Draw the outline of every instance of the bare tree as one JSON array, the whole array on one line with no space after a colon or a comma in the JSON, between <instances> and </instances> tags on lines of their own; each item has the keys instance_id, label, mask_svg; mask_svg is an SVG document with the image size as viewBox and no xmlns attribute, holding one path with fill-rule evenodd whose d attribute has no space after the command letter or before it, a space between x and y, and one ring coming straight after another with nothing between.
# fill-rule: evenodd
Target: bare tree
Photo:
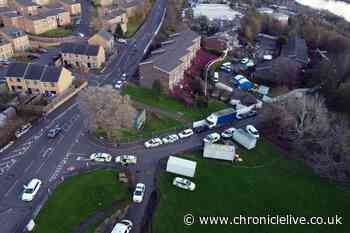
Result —
<instances>
[{"instance_id":1,"label":"bare tree","mask_svg":"<svg viewBox=\"0 0 350 233\"><path fill-rule=\"evenodd\" d=\"M117 92L110 86L103 87L89 87L80 92L79 97L79 104L82 111L86 114L88 118L89 128L94 131L98 128L101 128L105 130L108 138L111 139L113 138L116 129L125 128L132 128L134 119L136 114L136 109L132 105L131 100L129 96L122 96Z\"/></svg>"}]
</instances>

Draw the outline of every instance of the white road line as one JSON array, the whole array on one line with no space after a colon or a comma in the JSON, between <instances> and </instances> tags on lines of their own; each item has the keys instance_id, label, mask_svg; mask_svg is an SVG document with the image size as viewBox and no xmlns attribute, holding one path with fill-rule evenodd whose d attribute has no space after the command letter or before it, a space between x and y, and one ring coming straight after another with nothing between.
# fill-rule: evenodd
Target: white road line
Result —
<instances>
[{"instance_id":1,"label":"white road line","mask_svg":"<svg viewBox=\"0 0 350 233\"><path fill-rule=\"evenodd\" d=\"M5 194L5 196L6 198L13 189L15 187L19 180L16 180L10 188Z\"/></svg>"},{"instance_id":2,"label":"white road line","mask_svg":"<svg viewBox=\"0 0 350 233\"><path fill-rule=\"evenodd\" d=\"M34 161L31 161L30 163L24 171L26 174L28 171L34 163Z\"/></svg>"}]
</instances>

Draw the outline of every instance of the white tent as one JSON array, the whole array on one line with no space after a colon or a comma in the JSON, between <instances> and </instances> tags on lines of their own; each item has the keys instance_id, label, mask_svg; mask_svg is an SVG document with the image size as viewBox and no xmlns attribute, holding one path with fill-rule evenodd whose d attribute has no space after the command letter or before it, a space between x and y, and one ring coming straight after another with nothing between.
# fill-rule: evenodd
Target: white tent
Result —
<instances>
[{"instance_id":1,"label":"white tent","mask_svg":"<svg viewBox=\"0 0 350 233\"><path fill-rule=\"evenodd\" d=\"M243 129L237 129L233 134L233 139L244 147L249 150L255 148L257 140L256 138L251 135Z\"/></svg>"},{"instance_id":2,"label":"white tent","mask_svg":"<svg viewBox=\"0 0 350 233\"><path fill-rule=\"evenodd\" d=\"M204 147L203 156L205 158L210 158L222 160L233 161L235 157L235 147L232 145L226 145L210 143L205 143Z\"/></svg>"},{"instance_id":3,"label":"white tent","mask_svg":"<svg viewBox=\"0 0 350 233\"><path fill-rule=\"evenodd\" d=\"M179 158L174 156L170 156L167 163L166 171L172 173L184 176L190 177L194 177L196 168L197 162L192 161L190 160Z\"/></svg>"}]
</instances>

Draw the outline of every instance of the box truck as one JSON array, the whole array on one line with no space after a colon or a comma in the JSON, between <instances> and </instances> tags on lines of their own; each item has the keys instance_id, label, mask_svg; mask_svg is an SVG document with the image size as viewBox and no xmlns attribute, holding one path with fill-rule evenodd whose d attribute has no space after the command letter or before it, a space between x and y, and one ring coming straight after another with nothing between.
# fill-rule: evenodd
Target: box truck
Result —
<instances>
[{"instance_id":1,"label":"box truck","mask_svg":"<svg viewBox=\"0 0 350 233\"><path fill-rule=\"evenodd\" d=\"M209 115L206 119L207 124L209 128L213 128L220 125L226 124L231 122L235 119L236 115L236 110L232 108L227 108L213 113Z\"/></svg>"}]
</instances>

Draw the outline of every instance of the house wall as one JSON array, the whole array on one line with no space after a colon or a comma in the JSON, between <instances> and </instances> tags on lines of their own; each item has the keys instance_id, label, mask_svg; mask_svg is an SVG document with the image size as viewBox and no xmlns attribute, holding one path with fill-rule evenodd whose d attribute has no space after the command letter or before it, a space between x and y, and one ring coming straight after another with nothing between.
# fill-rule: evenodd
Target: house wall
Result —
<instances>
[{"instance_id":1,"label":"house wall","mask_svg":"<svg viewBox=\"0 0 350 233\"><path fill-rule=\"evenodd\" d=\"M166 72L159 69L155 68L153 63L151 62L147 62L149 63L141 63L139 67L140 79L140 85L147 88L152 88L153 82L156 80L160 80L160 82L165 91L169 89L169 80L170 74Z\"/></svg>"},{"instance_id":2,"label":"house wall","mask_svg":"<svg viewBox=\"0 0 350 233\"><path fill-rule=\"evenodd\" d=\"M68 11L64 12L58 14L56 20L57 18L57 22L58 26L63 26L71 24L71 19L70 15Z\"/></svg>"},{"instance_id":3,"label":"house wall","mask_svg":"<svg viewBox=\"0 0 350 233\"><path fill-rule=\"evenodd\" d=\"M55 16L53 17L49 17L42 19L36 20L32 20L28 18L24 17L23 21L24 23L24 27L20 28L23 30L29 33L34 34L40 34L56 28L57 28L57 21Z\"/></svg>"},{"instance_id":4,"label":"house wall","mask_svg":"<svg viewBox=\"0 0 350 233\"><path fill-rule=\"evenodd\" d=\"M13 57L14 53L12 46L10 42L7 43L2 45L0 45L0 58L5 59L7 59Z\"/></svg>"},{"instance_id":5,"label":"house wall","mask_svg":"<svg viewBox=\"0 0 350 233\"><path fill-rule=\"evenodd\" d=\"M114 44L114 43L113 39L109 41L108 41L100 36L101 35L96 34L88 40L88 43L94 45L100 45L105 49L106 53L110 53L112 51Z\"/></svg>"},{"instance_id":6,"label":"house wall","mask_svg":"<svg viewBox=\"0 0 350 233\"><path fill-rule=\"evenodd\" d=\"M101 46L100 49L97 55L98 56L91 56L71 54L62 54L62 59L64 64L66 61L66 63L71 65L75 67L80 67L89 69L88 63L89 65L90 63L90 68L94 68L96 69L101 68L106 59L105 52L103 48Z\"/></svg>"},{"instance_id":7,"label":"house wall","mask_svg":"<svg viewBox=\"0 0 350 233\"><path fill-rule=\"evenodd\" d=\"M72 4L68 4L64 2L59 2L63 5L64 9L70 13L70 15L77 15L81 14L81 4L79 3Z\"/></svg>"}]
</instances>

